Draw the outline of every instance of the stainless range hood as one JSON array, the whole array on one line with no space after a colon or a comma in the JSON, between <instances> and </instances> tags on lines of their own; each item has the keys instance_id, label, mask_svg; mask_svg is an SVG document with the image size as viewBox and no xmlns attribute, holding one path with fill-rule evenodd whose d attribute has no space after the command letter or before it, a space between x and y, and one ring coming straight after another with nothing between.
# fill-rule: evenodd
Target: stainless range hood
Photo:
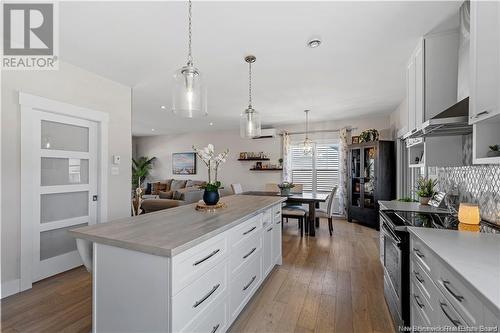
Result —
<instances>
[{"instance_id":1,"label":"stainless range hood","mask_svg":"<svg viewBox=\"0 0 500 333\"><path fill-rule=\"evenodd\" d=\"M469 103L469 96L429 120L423 123L421 128L416 128L404 138L414 138L438 136L443 136L466 135L472 133L472 126L468 125Z\"/></svg>"},{"instance_id":2,"label":"stainless range hood","mask_svg":"<svg viewBox=\"0 0 500 333\"><path fill-rule=\"evenodd\" d=\"M472 133L472 126L468 125L469 111L469 96L469 52L470 38L469 34L470 20L470 1L465 1L460 8L459 12L460 24L460 38L458 60L457 98L458 102L444 111L423 123L421 128L417 128L407 134L404 138L417 138L426 137L466 135Z\"/></svg>"}]
</instances>

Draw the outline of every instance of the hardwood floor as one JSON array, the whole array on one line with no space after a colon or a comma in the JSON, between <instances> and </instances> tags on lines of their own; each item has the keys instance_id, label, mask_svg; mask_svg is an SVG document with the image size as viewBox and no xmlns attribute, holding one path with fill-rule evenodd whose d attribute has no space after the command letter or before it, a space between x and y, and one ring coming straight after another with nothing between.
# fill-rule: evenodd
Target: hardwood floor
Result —
<instances>
[{"instance_id":1,"label":"hardwood floor","mask_svg":"<svg viewBox=\"0 0 500 333\"><path fill-rule=\"evenodd\" d=\"M299 237L296 223L291 219L284 227L283 242L283 265L275 268L231 328L229 332L385 332L394 332L383 294L383 273L378 257L378 232L360 225L348 223L344 220L334 220L334 237L329 237L326 219L321 222L321 228L316 234L316 238ZM91 276L81 267L34 284L33 289L7 298L1 301L1 332L89 332L91 328Z\"/></svg>"}]
</instances>

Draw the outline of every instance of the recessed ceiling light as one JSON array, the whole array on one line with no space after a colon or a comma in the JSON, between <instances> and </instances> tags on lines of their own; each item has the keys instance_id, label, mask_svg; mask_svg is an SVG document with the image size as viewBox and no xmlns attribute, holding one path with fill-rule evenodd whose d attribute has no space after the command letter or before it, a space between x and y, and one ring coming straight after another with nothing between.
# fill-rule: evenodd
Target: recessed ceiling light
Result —
<instances>
[{"instance_id":1,"label":"recessed ceiling light","mask_svg":"<svg viewBox=\"0 0 500 333\"><path fill-rule=\"evenodd\" d=\"M211 122L210 121L209 126L213 126L213 122Z\"/></svg>"},{"instance_id":2,"label":"recessed ceiling light","mask_svg":"<svg viewBox=\"0 0 500 333\"><path fill-rule=\"evenodd\" d=\"M307 43L307 46L311 48L316 48L320 46L321 44L321 40L318 38L314 38L310 39Z\"/></svg>"},{"instance_id":3,"label":"recessed ceiling light","mask_svg":"<svg viewBox=\"0 0 500 333\"><path fill-rule=\"evenodd\" d=\"M150 130L154 132L156 130L153 128Z\"/></svg>"},{"instance_id":4,"label":"recessed ceiling light","mask_svg":"<svg viewBox=\"0 0 500 333\"><path fill-rule=\"evenodd\" d=\"M161 109L166 109L166 107L167 106L163 105L162 104Z\"/></svg>"}]
</instances>

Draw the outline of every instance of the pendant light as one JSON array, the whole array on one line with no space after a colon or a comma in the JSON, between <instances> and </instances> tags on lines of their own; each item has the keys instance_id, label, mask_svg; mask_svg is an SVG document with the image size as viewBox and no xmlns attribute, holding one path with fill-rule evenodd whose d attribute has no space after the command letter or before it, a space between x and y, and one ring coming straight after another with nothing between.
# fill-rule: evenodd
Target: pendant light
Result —
<instances>
[{"instance_id":1,"label":"pendant light","mask_svg":"<svg viewBox=\"0 0 500 333\"><path fill-rule=\"evenodd\" d=\"M306 128L305 139L302 145L302 149L304 156L312 156L313 152L313 148L314 142L309 139L308 136L308 115L310 110L305 110L306 118Z\"/></svg>"},{"instance_id":2,"label":"pendant light","mask_svg":"<svg viewBox=\"0 0 500 333\"><path fill-rule=\"evenodd\" d=\"M175 72L173 78L172 105L172 109L173 113L179 116L189 118L207 116L206 101L206 93L201 74L198 69L194 67L192 55L192 2L189 0L188 7L188 53L187 64Z\"/></svg>"},{"instance_id":3,"label":"pendant light","mask_svg":"<svg viewBox=\"0 0 500 333\"><path fill-rule=\"evenodd\" d=\"M249 104L247 108L243 112L240 117L240 134L242 138L252 138L261 136L261 120L260 115L252 106L252 71L251 66L256 60L256 56L250 55L245 58L245 62L249 63Z\"/></svg>"}]
</instances>

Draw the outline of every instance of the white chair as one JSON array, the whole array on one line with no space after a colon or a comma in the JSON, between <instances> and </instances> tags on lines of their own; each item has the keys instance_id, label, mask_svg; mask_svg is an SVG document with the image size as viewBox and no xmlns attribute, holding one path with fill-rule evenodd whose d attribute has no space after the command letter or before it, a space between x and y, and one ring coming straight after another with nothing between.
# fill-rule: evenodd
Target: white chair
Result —
<instances>
[{"instance_id":1,"label":"white chair","mask_svg":"<svg viewBox=\"0 0 500 333\"><path fill-rule=\"evenodd\" d=\"M290 193L296 193L294 194L303 193L303 184L293 184L295 185L292 189L291 187Z\"/></svg>"},{"instance_id":2,"label":"white chair","mask_svg":"<svg viewBox=\"0 0 500 333\"><path fill-rule=\"evenodd\" d=\"M242 185L238 183L236 184L231 184L231 187L234 194L239 194L243 193Z\"/></svg>"},{"instance_id":3,"label":"white chair","mask_svg":"<svg viewBox=\"0 0 500 333\"><path fill-rule=\"evenodd\" d=\"M335 186L332 190L328 197L327 202L327 208L326 210L322 209L316 209L315 213L315 217L318 219L323 218L327 218L328 219L329 229L330 236L332 236L333 228L332 219L333 221L333 204L335 195L337 190L337 186Z\"/></svg>"}]
</instances>

